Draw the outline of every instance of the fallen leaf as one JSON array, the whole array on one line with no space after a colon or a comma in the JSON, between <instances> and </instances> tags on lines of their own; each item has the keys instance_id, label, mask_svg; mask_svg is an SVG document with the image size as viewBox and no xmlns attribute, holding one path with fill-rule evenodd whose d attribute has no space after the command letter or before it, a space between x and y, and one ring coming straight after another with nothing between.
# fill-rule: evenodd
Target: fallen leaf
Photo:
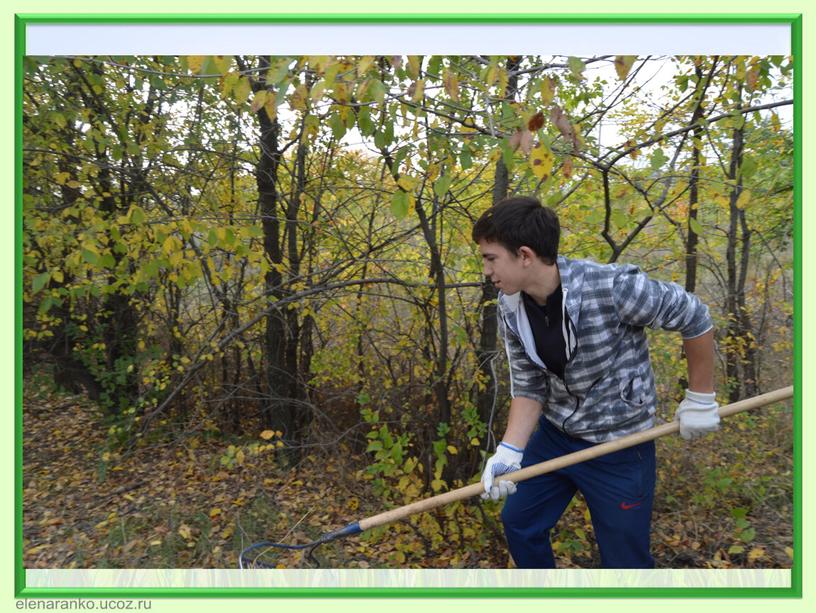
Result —
<instances>
[{"instance_id":1,"label":"fallen leaf","mask_svg":"<svg viewBox=\"0 0 816 613\"><path fill-rule=\"evenodd\" d=\"M544 124L544 117L543 112L539 111L529 119L527 126L530 131L534 132L542 128Z\"/></svg>"},{"instance_id":2,"label":"fallen leaf","mask_svg":"<svg viewBox=\"0 0 816 613\"><path fill-rule=\"evenodd\" d=\"M515 151L519 148L521 140L521 131L518 130L513 133L508 142L511 149Z\"/></svg>"},{"instance_id":3,"label":"fallen leaf","mask_svg":"<svg viewBox=\"0 0 816 613\"><path fill-rule=\"evenodd\" d=\"M521 132L520 145L521 152L525 155L529 155L532 150L534 141L533 140L533 134L529 131L526 130Z\"/></svg>"},{"instance_id":4,"label":"fallen leaf","mask_svg":"<svg viewBox=\"0 0 816 613\"><path fill-rule=\"evenodd\" d=\"M538 143L532 150L529 160L531 168L534 174L540 181L544 181L549 176L552 169L554 157L551 151L543 143Z\"/></svg>"},{"instance_id":5,"label":"fallen leaf","mask_svg":"<svg viewBox=\"0 0 816 613\"><path fill-rule=\"evenodd\" d=\"M625 80L637 56L631 55L620 55L615 58L614 64L619 80Z\"/></svg>"}]
</instances>

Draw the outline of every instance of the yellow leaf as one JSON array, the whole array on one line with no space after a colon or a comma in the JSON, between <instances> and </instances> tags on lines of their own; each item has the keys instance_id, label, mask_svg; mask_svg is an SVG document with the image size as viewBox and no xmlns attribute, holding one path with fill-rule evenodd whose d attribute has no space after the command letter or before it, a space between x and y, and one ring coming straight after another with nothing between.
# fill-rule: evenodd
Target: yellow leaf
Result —
<instances>
[{"instance_id":1,"label":"yellow leaf","mask_svg":"<svg viewBox=\"0 0 816 613\"><path fill-rule=\"evenodd\" d=\"M235 529L231 526L227 526L220 534L220 535L223 539L227 539L233 534L234 530Z\"/></svg>"},{"instance_id":2,"label":"yellow leaf","mask_svg":"<svg viewBox=\"0 0 816 613\"><path fill-rule=\"evenodd\" d=\"M236 100L239 104L245 103L249 96L251 92L251 86L250 82L248 78L242 76L239 80L234 92Z\"/></svg>"},{"instance_id":3,"label":"yellow leaf","mask_svg":"<svg viewBox=\"0 0 816 613\"><path fill-rule=\"evenodd\" d=\"M749 92L753 92L756 88L759 79L761 66L753 63L746 76L746 88Z\"/></svg>"},{"instance_id":4,"label":"yellow leaf","mask_svg":"<svg viewBox=\"0 0 816 613\"><path fill-rule=\"evenodd\" d=\"M224 74L228 72L232 61L232 56L217 55L213 56L213 61L217 68L220 74Z\"/></svg>"},{"instance_id":5,"label":"yellow leaf","mask_svg":"<svg viewBox=\"0 0 816 613\"><path fill-rule=\"evenodd\" d=\"M446 71L443 78L445 91L451 99L458 100L459 96L459 83L457 75L451 71Z\"/></svg>"},{"instance_id":6,"label":"yellow leaf","mask_svg":"<svg viewBox=\"0 0 816 613\"><path fill-rule=\"evenodd\" d=\"M260 433L260 438L265 439L263 440L268 440L274 437L275 433L271 430L266 430Z\"/></svg>"},{"instance_id":7,"label":"yellow leaf","mask_svg":"<svg viewBox=\"0 0 816 613\"><path fill-rule=\"evenodd\" d=\"M172 235L167 237L163 243L162 248L163 252L167 255L170 255L176 251L176 239Z\"/></svg>"},{"instance_id":8,"label":"yellow leaf","mask_svg":"<svg viewBox=\"0 0 816 613\"><path fill-rule=\"evenodd\" d=\"M421 56L412 55L408 57L408 69L407 69L409 76L413 79L417 79L420 73L421 63Z\"/></svg>"},{"instance_id":9,"label":"yellow leaf","mask_svg":"<svg viewBox=\"0 0 816 613\"><path fill-rule=\"evenodd\" d=\"M789 558L792 560L794 559L794 550L790 547L785 547L785 551Z\"/></svg>"},{"instance_id":10,"label":"yellow leaf","mask_svg":"<svg viewBox=\"0 0 816 613\"><path fill-rule=\"evenodd\" d=\"M162 540L154 540L149 542L149 545L154 546L158 546L162 544Z\"/></svg>"},{"instance_id":11,"label":"yellow leaf","mask_svg":"<svg viewBox=\"0 0 816 613\"><path fill-rule=\"evenodd\" d=\"M470 444L473 446L479 446L480 442L479 439L474 437L470 440Z\"/></svg>"},{"instance_id":12,"label":"yellow leaf","mask_svg":"<svg viewBox=\"0 0 816 613\"><path fill-rule=\"evenodd\" d=\"M619 80L624 80L627 76L637 56L627 55L625 56L616 56L614 63Z\"/></svg>"},{"instance_id":13,"label":"yellow leaf","mask_svg":"<svg viewBox=\"0 0 816 613\"><path fill-rule=\"evenodd\" d=\"M267 94L265 105L264 104L264 108L270 121L274 120L276 118L277 112L276 94L273 92Z\"/></svg>"},{"instance_id":14,"label":"yellow leaf","mask_svg":"<svg viewBox=\"0 0 816 613\"><path fill-rule=\"evenodd\" d=\"M193 230L189 220L185 219L178 223L182 233L185 237L189 237L193 232Z\"/></svg>"},{"instance_id":15,"label":"yellow leaf","mask_svg":"<svg viewBox=\"0 0 816 613\"><path fill-rule=\"evenodd\" d=\"M456 447L452 445L448 445L447 448L447 450L450 454L454 455L458 453L458 451Z\"/></svg>"},{"instance_id":16,"label":"yellow leaf","mask_svg":"<svg viewBox=\"0 0 816 613\"><path fill-rule=\"evenodd\" d=\"M537 178L542 181L546 180L549 176L553 166L554 156L550 150L543 143L539 143L533 147L529 160L532 171Z\"/></svg>"},{"instance_id":17,"label":"yellow leaf","mask_svg":"<svg viewBox=\"0 0 816 613\"><path fill-rule=\"evenodd\" d=\"M204 64L205 56L187 56L187 64L191 72L196 74L200 72Z\"/></svg>"},{"instance_id":18,"label":"yellow leaf","mask_svg":"<svg viewBox=\"0 0 816 613\"><path fill-rule=\"evenodd\" d=\"M58 283L62 283L64 279L63 272L60 270L53 270L51 275L53 280Z\"/></svg>"},{"instance_id":19,"label":"yellow leaf","mask_svg":"<svg viewBox=\"0 0 816 613\"><path fill-rule=\"evenodd\" d=\"M755 547L749 552L748 557L749 562L752 562L765 556L765 550L759 547Z\"/></svg>"},{"instance_id":20,"label":"yellow leaf","mask_svg":"<svg viewBox=\"0 0 816 613\"><path fill-rule=\"evenodd\" d=\"M265 105L268 94L267 90L262 90L257 92L253 98L252 102L251 107L252 112L257 113Z\"/></svg>"},{"instance_id":21,"label":"yellow leaf","mask_svg":"<svg viewBox=\"0 0 816 613\"><path fill-rule=\"evenodd\" d=\"M319 101L323 96L325 92L326 88L326 80L320 80L313 86L310 92L310 97L312 100Z\"/></svg>"},{"instance_id":22,"label":"yellow leaf","mask_svg":"<svg viewBox=\"0 0 816 613\"><path fill-rule=\"evenodd\" d=\"M744 209L751 200L751 194L750 190L743 189L740 194L735 204L738 209Z\"/></svg>"},{"instance_id":23,"label":"yellow leaf","mask_svg":"<svg viewBox=\"0 0 816 613\"><path fill-rule=\"evenodd\" d=\"M412 192L416 184L416 179L411 177L407 175L402 175L397 182L400 187L407 192Z\"/></svg>"},{"instance_id":24,"label":"yellow leaf","mask_svg":"<svg viewBox=\"0 0 816 613\"><path fill-rule=\"evenodd\" d=\"M300 84L295 90L290 97L291 106L295 109L303 111L307 109L308 91L305 84Z\"/></svg>"},{"instance_id":25,"label":"yellow leaf","mask_svg":"<svg viewBox=\"0 0 816 613\"><path fill-rule=\"evenodd\" d=\"M413 84L413 91L411 97L412 102L419 103L422 99L424 95L425 83L425 79L417 79ZM409 87L409 92L411 91Z\"/></svg>"},{"instance_id":26,"label":"yellow leaf","mask_svg":"<svg viewBox=\"0 0 816 613\"><path fill-rule=\"evenodd\" d=\"M214 518L222 513L221 509L219 508L213 508L209 513L210 518Z\"/></svg>"},{"instance_id":27,"label":"yellow leaf","mask_svg":"<svg viewBox=\"0 0 816 613\"><path fill-rule=\"evenodd\" d=\"M334 84L334 95L336 99L339 103L344 103L348 101L349 97L349 93L348 89L345 84L338 82Z\"/></svg>"},{"instance_id":28,"label":"yellow leaf","mask_svg":"<svg viewBox=\"0 0 816 613\"><path fill-rule=\"evenodd\" d=\"M542 80L541 87L541 96L543 104L548 105L552 102L554 96L555 90L555 81L551 77L547 77Z\"/></svg>"},{"instance_id":29,"label":"yellow leaf","mask_svg":"<svg viewBox=\"0 0 816 613\"><path fill-rule=\"evenodd\" d=\"M31 548L26 551L26 555L32 555L41 551L45 549L50 545L47 544L40 544L42 545L38 545Z\"/></svg>"},{"instance_id":30,"label":"yellow leaf","mask_svg":"<svg viewBox=\"0 0 816 613\"><path fill-rule=\"evenodd\" d=\"M179 535L183 537L186 540L190 540L192 537L191 528L183 523L179 526L178 531Z\"/></svg>"},{"instance_id":31,"label":"yellow leaf","mask_svg":"<svg viewBox=\"0 0 816 613\"><path fill-rule=\"evenodd\" d=\"M225 99L230 96L233 91L235 86L238 82L240 77L239 73L230 71L222 77L221 97Z\"/></svg>"},{"instance_id":32,"label":"yellow leaf","mask_svg":"<svg viewBox=\"0 0 816 613\"><path fill-rule=\"evenodd\" d=\"M499 80L496 88L496 92L499 97L504 97L506 94L509 81L509 73L505 70L500 70L498 74Z\"/></svg>"},{"instance_id":33,"label":"yellow leaf","mask_svg":"<svg viewBox=\"0 0 816 613\"><path fill-rule=\"evenodd\" d=\"M498 74L498 66L492 63L488 68L484 84L489 87L493 85L493 83L497 80Z\"/></svg>"},{"instance_id":34,"label":"yellow leaf","mask_svg":"<svg viewBox=\"0 0 816 613\"><path fill-rule=\"evenodd\" d=\"M239 449L235 456L238 464L241 465L243 464L245 457L243 450Z\"/></svg>"},{"instance_id":35,"label":"yellow leaf","mask_svg":"<svg viewBox=\"0 0 816 613\"><path fill-rule=\"evenodd\" d=\"M308 56L308 62L309 66L314 69L314 71L321 74L325 72L327 65L331 65L331 60L329 56Z\"/></svg>"},{"instance_id":36,"label":"yellow leaf","mask_svg":"<svg viewBox=\"0 0 816 613\"><path fill-rule=\"evenodd\" d=\"M357 72L358 76L364 75L374 63L374 56L363 56L360 61L357 67Z\"/></svg>"},{"instance_id":37,"label":"yellow leaf","mask_svg":"<svg viewBox=\"0 0 816 613\"><path fill-rule=\"evenodd\" d=\"M745 78L746 72L746 56L737 56L736 63L736 68L735 75L737 79L741 81Z\"/></svg>"}]
</instances>

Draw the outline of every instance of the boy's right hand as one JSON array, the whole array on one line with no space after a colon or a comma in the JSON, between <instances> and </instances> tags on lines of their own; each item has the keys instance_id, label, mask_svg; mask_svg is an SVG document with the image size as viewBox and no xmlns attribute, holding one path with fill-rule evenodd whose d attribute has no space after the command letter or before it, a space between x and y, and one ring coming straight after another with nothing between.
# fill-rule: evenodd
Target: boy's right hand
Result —
<instances>
[{"instance_id":1,"label":"boy's right hand","mask_svg":"<svg viewBox=\"0 0 816 613\"><path fill-rule=\"evenodd\" d=\"M495 454L488 459L481 480L485 490L481 496L483 500L489 498L495 501L516 492L516 484L508 480L501 480L496 483L495 477L507 473L519 470L524 451L505 442L500 442Z\"/></svg>"}]
</instances>

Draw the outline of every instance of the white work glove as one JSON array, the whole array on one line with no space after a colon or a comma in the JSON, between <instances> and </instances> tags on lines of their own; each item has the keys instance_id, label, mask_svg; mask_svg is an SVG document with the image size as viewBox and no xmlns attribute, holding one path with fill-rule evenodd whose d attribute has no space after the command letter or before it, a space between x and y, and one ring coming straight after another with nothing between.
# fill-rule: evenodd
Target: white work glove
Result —
<instances>
[{"instance_id":1,"label":"white work glove","mask_svg":"<svg viewBox=\"0 0 816 613\"><path fill-rule=\"evenodd\" d=\"M684 399L680 404L675 415L675 419L680 421L680 434L685 440L690 440L710 432L718 431L720 419L718 412L719 406L715 399L715 393L703 393L686 390Z\"/></svg>"},{"instance_id":2,"label":"white work glove","mask_svg":"<svg viewBox=\"0 0 816 613\"><path fill-rule=\"evenodd\" d=\"M489 498L495 501L514 493L516 489L516 484L508 480L500 480L497 485L494 478L500 475L519 470L524 451L502 441L497 448L496 453L488 459L481 480L485 490L481 497L485 500Z\"/></svg>"}]
</instances>

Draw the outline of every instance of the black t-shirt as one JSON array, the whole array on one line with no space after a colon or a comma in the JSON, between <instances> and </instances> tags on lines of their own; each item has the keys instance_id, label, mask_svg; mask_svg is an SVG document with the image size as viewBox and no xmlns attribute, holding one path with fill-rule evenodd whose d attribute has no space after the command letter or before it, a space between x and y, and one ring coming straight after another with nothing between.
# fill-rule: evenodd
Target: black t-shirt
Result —
<instances>
[{"instance_id":1,"label":"black t-shirt","mask_svg":"<svg viewBox=\"0 0 816 613\"><path fill-rule=\"evenodd\" d=\"M544 306L539 306L531 296L522 291L526 313L531 326L538 356L550 371L563 379L566 362L566 345L562 330L562 290L561 285L549 296Z\"/></svg>"}]
</instances>

